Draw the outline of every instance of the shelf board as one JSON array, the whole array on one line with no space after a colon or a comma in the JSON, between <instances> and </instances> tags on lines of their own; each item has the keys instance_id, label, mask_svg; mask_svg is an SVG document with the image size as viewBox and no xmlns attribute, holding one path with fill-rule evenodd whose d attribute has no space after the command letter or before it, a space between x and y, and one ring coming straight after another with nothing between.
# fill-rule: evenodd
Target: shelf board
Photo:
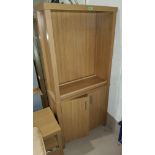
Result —
<instances>
[{"instance_id":1,"label":"shelf board","mask_svg":"<svg viewBox=\"0 0 155 155\"><path fill-rule=\"evenodd\" d=\"M108 82L106 81L101 79L96 76L91 77L86 79L84 79L70 83L59 86L60 90L60 96L62 100L66 98L70 97L74 95L77 95L78 93L82 93L84 92L95 88L106 84Z\"/></svg>"}]
</instances>

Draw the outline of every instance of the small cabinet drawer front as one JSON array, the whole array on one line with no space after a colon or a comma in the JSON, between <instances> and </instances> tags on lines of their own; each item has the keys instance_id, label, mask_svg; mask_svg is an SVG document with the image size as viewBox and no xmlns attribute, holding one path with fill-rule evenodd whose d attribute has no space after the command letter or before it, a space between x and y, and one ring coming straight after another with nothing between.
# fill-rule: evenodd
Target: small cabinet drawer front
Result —
<instances>
[{"instance_id":1,"label":"small cabinet drawer front","mask_svg":"<svg viewBox=\"0 0 155 155\"><path fill-rule=\"evenodd\" d=\"M65 141L67 142L72 140L75 139L88 135L89 129L89 97L85 95L71 100L65 101L61 103L62 113L62 118L63 122L64 132Z\"/></svg>"}]
</instances>

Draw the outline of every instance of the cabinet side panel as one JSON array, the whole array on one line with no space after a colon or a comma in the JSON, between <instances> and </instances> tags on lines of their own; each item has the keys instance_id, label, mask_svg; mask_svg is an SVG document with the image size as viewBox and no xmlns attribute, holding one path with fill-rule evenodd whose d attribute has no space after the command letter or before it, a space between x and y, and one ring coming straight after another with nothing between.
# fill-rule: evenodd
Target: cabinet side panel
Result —
<instances>
[{"instance_id":1,"label":"cabinet side panel","mask_svg":"<svg viewBox=\"0 0 155 155\"><path fill-rule=\"evenodd\" d=\"M55 41L53 35L54 31L53 33L53 21L51 17L51 11L49 10L44 10L45 19L46 25L46 35L49 51L49 55L51 66L50 66L52 70L53 82L54 92L55 94L53 95L50 91L48 92L49 96L53 98L52 96L56 97L55 98L55 102L56 112L60 126L62 130L62 135L63 133L63 127L62 116L60 102L60 95L58 83L59 83L58 80L57 64L56 60L55 49Z\"/></svg>"},{"instance_id":2,"label":"cabinet side panel","mask_svg":"<svg viewBox=\"0 0 155 155\"><path fill-rule=\"evenodd\" d=\"M98 13L97 16L97 25L96 42L96 51L95 60L96 64L95 71L96 75L103 79L108 80L109 83L111 68L112 59L113 47L114 34L115 24L114 18L115 13Z\"/></svg>"},{"instance_id":3,"label":"cabinet side panel","mask_svg":"<svg viewBox=\"0 0 155 155\"><path fill-rule=\"evenodd\" d=\"M55 44L56 57L57 61L58 69L59 82L60 84L66 82L78 79L83 77L90 76L94 74L94 58L96 29L96 13L92 13L72 12L52 12L51 14L53 22L53 28Z\"/></svg>"},{"instance_id":4,"label":"cabinet side panel","mask_svg":"<svg viewBox=\"0 0 155 155\"><path fill-rule=\"evenodd\" d=\"M47 41L46 31L46 27L45 23L46 24L45 20L44 13L43 11L37 11L37 17L38 27L39 37L41 48L41 60L43 67L43 69L45 80L47 91L52 91L55 96L54 85L53 85L54 83L52 70L51 63L49 49Z\"/></svg>"}]
</instances>

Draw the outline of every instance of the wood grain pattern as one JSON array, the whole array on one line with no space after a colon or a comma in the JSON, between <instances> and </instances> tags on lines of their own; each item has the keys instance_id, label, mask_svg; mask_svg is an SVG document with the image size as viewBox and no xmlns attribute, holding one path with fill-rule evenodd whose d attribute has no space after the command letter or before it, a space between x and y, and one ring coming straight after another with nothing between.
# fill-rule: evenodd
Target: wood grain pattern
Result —
<instances>
[{"instance_id":1,"label":"wood grain pattern","mask_svg":"<svg viewBox=\"0 0 155 155\"><path fill-rule=\"evenodd\" d=\"M107 109L105 108L107 108L105 102L106 104L106 86L102 86L102 87L95 89L94 92L93 92L89 94L90 100L90 129L97 127L97 126L105 124L106 118L105 116L106 114Z\"/></svg>"},{"instance_id":2,"label":"wood grain pattern","mask_svg":"<svg viewBox=\"0 0 155 155\"><path fill-rule=\"evenodd\" d=\"M56 62L55 47L53 35L53 29L52 25L51 12L48 10L43 11L45 12L46 28L47 29L46 36L49 48L49 56L51 64L51 68L53 73L53 79L54 91L56 100L60 101L59 100L60 96L58 85L59 81L58 83L58 77L57 66Z\"/></svg>"},{"instance_id":3,"label":"wood grain pattern","mask_svg":"<svg viewBox=\"0 0 155 155\"><path fill-rule=\"evenodd\" d=\"M34 7L36 10L46 10L61 11L59 10L64 11L73 11L88 12L103 12L105 11L110 12L108 11L112 12L116 12L117 11L117 7L104 6L100 6L86 5L77 5L63 4L59 4L43 3L38 3L40 4L35 4Z\"/></svg>"},{"instance_id":4,"label":"wood grain pattern","mask_svg":"<svg viewBox=\"0 0 155 155\"><path fill-rule=\"evenodd\" d=\"M112 56L111 45L112 41L111 43L112 37L111 39L112 29L112 14L108 13L101 13L97 15L97 26L96 43L96 60L95 64L96 64L95 70L95 74L101 78L108 80L109 74L109 67L112 60Z\"/></svg>"},{"instance_id":5,"label":"wood grain pattern","mask_svg":"<svg viewBox=\"0 0 155 155\"><path fill-rule=\"evenodd\" d=\"M61 12L52 12L51 15L53 22L54 39L56 40L55 43L55 50L58 68L59 82L60 84L65 82L70 81L95 74L94 73L94 57L95 45L96 23L96 14L94 13L90 14L88 13L81 13Z\"/></svg>"},{"instance_id":6,"label":"wood grain pattern","mask_svg":"<svg viewBox=\"0 0 155 155\"><path fill-rule=\"evenodd\" d=\"M110 82L110 76L112 59L116 14L117 8L113 7L101 7L95 6L91 7L87 6L50 4L46 4L37 5L36 9L45 11L38 11L37 15L40 31L40 38L42 45L42 50L44 62L44 70L46 79L48 96L51 103L54 101L54 105L49 104L54 110L58 117L59 123L64 133L66 141L78 138L87 134L89 129L89 113L90 115L90 128L93 128L106 122L106 114L108 102L108 94ZM88 94L90 98L90 109L86 109L89 105L85 103L87 97L75 98L84 94Z\"/></svg>"},{"instance_id":7,"label":"wood grain pattern","mask_svg":"<svg viewBox=\"0 0 155 155\"><path fill-rule=\"evenodd\" d=\"M106 96L105 109L107 109L108 105L109 94L110 80L111 73L112 63L113 50L114 42L115 31L116 19L116 13L115 11L112 15L111 21L112 19L111 24L112 25L111 32L111 36L110 51L109 65L108 68L109 66L107 73L108 71L107 76L108 74L107 79L107 83L106 92ZM106 115L107 112L104 113L105 119L105 124L107 120L107 113Z\"/></svg>"},{"instance_id":8,"label":"wood grain pattern","mask_svg":"<svg viewBox=\"0 0 155 155\"><path fill-rule=\"evenodd\" d=\"M50 58L49 53L50 55L48 45L46 37L46 25L45 20L44 13L40 11L37 11L37 20L38 26L39 38L42 52L41 53L41 59L43 67L43 70L45 78L45 82L47 90L52 90L54 93L54 87L53 83L54 84L52 71L51 62L49 58Z\"/></svg>"},{"instance_id":9,"label":"wood grain pattern","mask_svg":"<svg viewBox=\"0 0 155 155\"><path fill-rule=\"evenodd\" d=\"M59 131L60 133L61 129L56 120L52 112L49 107L47 108L45 108L41 110L37 111L33 113L33 125L34 127L38 127L40 130L42 134L43 138L43 139L47 139L49 137L53 135L56 135Z\"/></svg>"},{"instance_id":10,"label":"wood grain pattern","mask_svg":"<svg viewBox=\"0 0 155 155\"><path fill-rule=\"evenodd\" d=\"M50 60L53 73L53 78L54 84L53 82L55 95L56 104L56 108L57 116L63 133L63 127L62 116L60 102L60 94L58 77L57 65L56 58L55 47L55 43L53 33L53 21L51 17L51 11L49 10L45 10L45 15L46 25L47 33L45 34L49 35L47 37L47 41L49 46Z\"/></svg>"},{"instance_id":11,"label":"wood grain pattern","mask_svg":"<svg viewBox=\"0 0 155 155\"><path fill-rule=\"evenodd\" d=\"M46 150L50 150L50 149L55 147L58 146L58 140L57 142L56 136L52 136L54 137L50 137L49 139L44 140L44 142Z\"/></svg>"},{"instance_id":12,"label":"wood grain pattern","mask_svg":"<svg viewBox=\"0 0 155 155\"><path fill-rule=\"evenodd\" d=\"M50 92L48 92L49 105L52 111L56 116L57 114L56 101L54 100L53 99L52 93Z\"/></svg>"},{"instance_id":13,"label":"wood grain pattern","mask_svg":"<svg viewBox=\"0 0 155 155\"><path fill-rule=\"evenodd\" d=\"M54 148L55 147L59 147L59 144L60 143L61 143L62 139L62 136L59 137L59 138L56 136L52 136L54 137L50 137L49 139L44 140L44 142L46 150L50 150ZM56 150L58 151L62 153L63 153L63 150L62 152L63 148L58 149L60 150ZM58 140L60 137L60 142L59 143L58 144ZM62 145L63 144L60 144L61 147Z\"/></svg>"},{"instance_id":14,"label":"wood grain pattern","mask_svg":"<svg viewBox=\"0 0 155 155\"><path fill-rule=\"evenodd\" d=\"M52 112L50 108L48 107L49 108L45 108L41 110L37 111L33 113L33 123L35 127L39 128L42 134L43 138L46 142L50 139L54 137L58 138L57 139L57 141L60 151L63 152L63 148L62 137L61 129Z\"/></svg>"},{"instance_id":15,"label":"wood grain pattern","mask_svg":"<svg viewBox=\"0 0 155 155\"><path fill-rule=\"evenodd\" d=\"M72 83L71 83L64 85L60 86L60 90L61 100L66 98L77 94L83 92L85 92L92 89L96 88L100 86L104 86L102 85L106 84L106 81L103 80L95 76L95 78L93 75L93 77L82 80Z\"/></svg>"},{"instance_id":16,"label":"wood grain pattern","mask_svg":"<svg viewBox=\"0 0 155 155\"><path fill-rule=\"evenodd\" d=\"M64 133L65 141L67 142L74 139L82 137L88 135L89 127L89 98L87 97L80 97L82 98L77 98L73 100L66 101L61 103L62 109L62 113L64 128Z\"/></svg>"}]
</instances>

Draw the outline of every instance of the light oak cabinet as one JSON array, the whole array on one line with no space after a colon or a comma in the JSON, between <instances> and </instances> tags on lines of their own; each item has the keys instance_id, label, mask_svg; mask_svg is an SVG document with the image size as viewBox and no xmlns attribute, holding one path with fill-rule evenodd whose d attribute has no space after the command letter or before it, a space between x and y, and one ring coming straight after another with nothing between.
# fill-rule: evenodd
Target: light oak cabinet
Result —
<instances>
[{"instance_id":1,"label":"light oak cabinet","mask_svg":"<svg viewBox=\"0 0 155 155\"><path fill-rule=\"evenodd\" d=\"M74 139L82 137L88 135L89 129L89 97L87 96L81 96L83 97L76 98L69 101L66 101L62 102L61 106L62 108L62 116L64 128L64 134L65 140L66 142Z\"/></svg>"},{"instance_id":2,"label":"light oak cabinet","mask_svg":"<svg viewBox=\"0 0 155 155\"><path fill-rule=\"evenodd\" d=\"M90 129L97 127L99 125L106 123L106 117L108 101L108 96L110 81L111 66L112 60L115 27L117 7L98 6L76 5L54 4L48 3L36 4L35 8L37 16L38 30L41 48L42 49L41 58L44 71L46 86L49 100L49 104L57 117L63 133L66 142L86 135L87 135Z\"/></svg>"}]
</instances>

